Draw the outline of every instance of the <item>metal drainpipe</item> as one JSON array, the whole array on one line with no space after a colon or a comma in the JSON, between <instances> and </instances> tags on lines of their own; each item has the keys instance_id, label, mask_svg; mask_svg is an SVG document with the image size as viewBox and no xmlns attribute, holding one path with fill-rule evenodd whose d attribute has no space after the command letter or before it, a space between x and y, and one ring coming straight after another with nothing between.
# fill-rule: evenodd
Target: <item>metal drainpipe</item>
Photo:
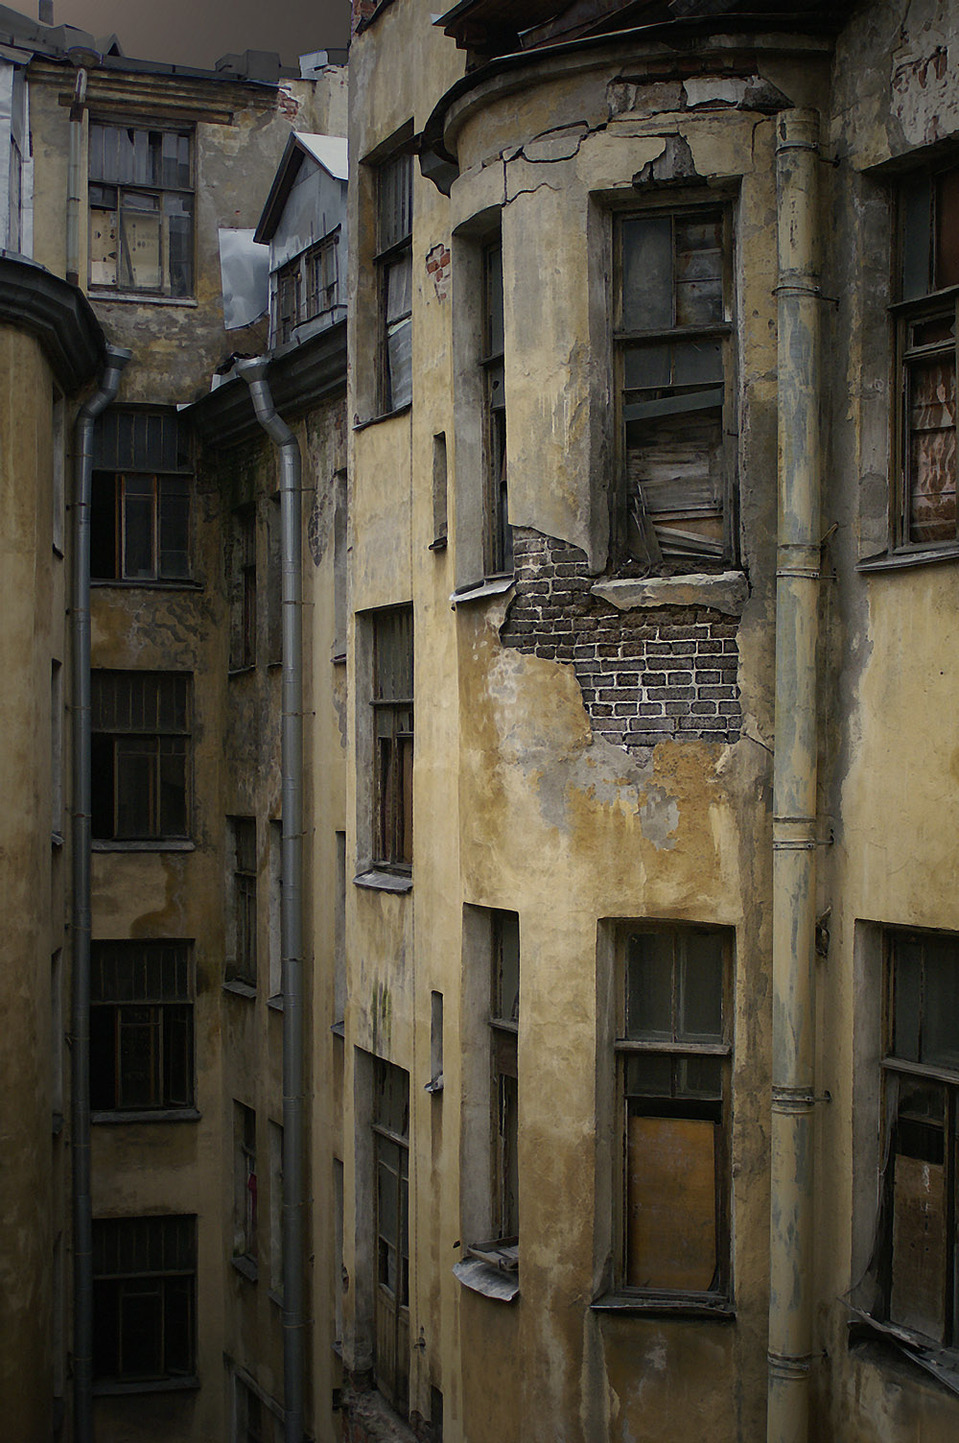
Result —
<instances>
[{"instance_id":1,"label":"metal drainpipe","mask_svg":"<svg viewBox=\"0 0 959 1443\"><path fill-rule=\"evenodd\" d=\"M74 1251L74 1329L73 1352L75 1443L89 1443L92 1438L92 1220L90 1174L89 1022L91 909L90 892L91 796L91 635L90 612L90 525L94 421L116 397L123 369L133 353L128 350L108 346L106 366L99 391L80 409L76 424L74 527L73 642L73 745L72 768L73 815L73 981L71 1083Z\"/></svg>"},{"instance_id":2,"label":"metal drainpipe","mask_svg":"<svg viewBox=\"0 0 959 1443\"><path fill-rule=\"evenodd\" d=\"M777 558L776 682L773 847L773 977L770 1262L767 1443L809 1443L813 1294L813 1216L814 1007L812 979L815 940L818 602L821 548L820 345L818 231L819 116L816 111L797 109L781 113L777 124L778 243L779 250L778 347L779 532Z\"/></svg>"},{"instance_id":3,"label":"metal drainpipe","mask_svg":"<svg viewBox=\"0 0 959 1443\"><path fill-rule=\"evenodd\" d=\"M266 376L269 360L263 357L236 363L236 370L248 384L257 420L279 449L281 478L282 667L282 868L281 935L283 979L283 1233L284 1443L302 1443L304 1432L304 1348L303 1147L304 1125L303 1109L302 886L302 799L303 775L302 696L302 605L300 451L296 437L276 411Z\"/></svg>"}]
</instances>

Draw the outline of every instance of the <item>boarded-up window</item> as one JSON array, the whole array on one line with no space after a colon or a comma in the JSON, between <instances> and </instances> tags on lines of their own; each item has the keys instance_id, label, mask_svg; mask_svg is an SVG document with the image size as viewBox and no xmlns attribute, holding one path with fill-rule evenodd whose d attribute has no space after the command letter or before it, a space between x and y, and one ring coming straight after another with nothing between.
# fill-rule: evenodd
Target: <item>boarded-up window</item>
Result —
<instances>
[{"instance_id":1,"label":"boarded-up window","mask_svg":"<svg viewBox=\"0 0 959 1443\"><path fill-rule=\"evenodd\" d=\"M729 1293L728 1158L730 1059L725 993L728 984L730 936L726 930L688 927L646 929L637 925L622 930L622 1031L617 1043L621 1069L624 1122L621 1281L625 1288L656 1292L717 1295Z\"/></svg>"},{"instance_id":2,"label":"boarded-up window","mask_svg":"<svg viewBox=\"0 0 959 1443\"><path fill-rule=\"evenodd\" d=\"M955 1345L959 1286L956 1265L957 1148L959 1144L959 1042L955 1024L959 1005L959 943L937 934L895 932L888 933L888 1048L883 1063L890 1142L884 1182L883 1303L887 1320L899 1326L946 1345Z\"/></svg>"},{"instance_id":3,"label":"boarded-up window","mask_svg":"<svg viewBox=\"0 0 959 1443\"><path fill-rule=\"evenodd\" d=\"M958 542L956 497L957 458L956 435L957 384L956 379L956 287L959 283L959 168L935 174L925 174L910 181L902 190L900 209L900 304L897 308L900 385L901 390L898 505L893 521L894 543L902 549L953 546Z\"/></svg>"},{"instance_id":4,"label":"boarded-up window","mask_svg":"<svg viewBox=\"0 0 959 1443\"><path fill-rule=\"evenodd\" d=\"M698 209L624 217L619 221L619 297L616 333L620 387L624 485L619 528L621 553L648 566L679 566L728 559L733 551L730 483L724 420L730 405L731 367L728 221L723 208Z\"/></svg>"},{"instance_id":5,"label":"boarded-up window","mask_svg":"<svg viewBox=\"0 0 959 1443\"><path fill-rule=\"evenodd\" d=\"M191 130L166 131L91 122L89 140L90 286L187 298L194 289L194 181Z\"/></svg>"}]
</instances>

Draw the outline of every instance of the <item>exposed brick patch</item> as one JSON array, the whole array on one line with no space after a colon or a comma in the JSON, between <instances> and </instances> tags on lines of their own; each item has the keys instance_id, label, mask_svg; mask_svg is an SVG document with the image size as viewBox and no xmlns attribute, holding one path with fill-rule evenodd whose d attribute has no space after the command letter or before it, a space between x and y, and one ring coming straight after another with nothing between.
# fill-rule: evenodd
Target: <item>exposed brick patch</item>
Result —
<instances>
[{"instance_id":1,"label":"exposed brick patch","mask_svg":"<svg viewBox=\"0 0 959 1443\"><path fill-rule=\"evenodd\" d=\"M669 606L622 612L591 593L592 578L584 551L527 528L513 529L516 593L500 635L505 644L523 653L573 664L594 733L631 753L667 740L701 740L733 743L740 738L741 718L737 680L738 658L737 621L711 610Z\"/></svg>"},{"instance_id":2,"label":"exposed brick patch","mask_svg":"<svg viewBox=\"0 0 959 1443\"><path fill-rule=\"evenodd\" d=\"M443 243L437 243L426 253L426 269L428 274L432 279L437 297L441 300L446 300L448 296L451 271L451 253L447 245Z\"/></svg>"}]
</instances>

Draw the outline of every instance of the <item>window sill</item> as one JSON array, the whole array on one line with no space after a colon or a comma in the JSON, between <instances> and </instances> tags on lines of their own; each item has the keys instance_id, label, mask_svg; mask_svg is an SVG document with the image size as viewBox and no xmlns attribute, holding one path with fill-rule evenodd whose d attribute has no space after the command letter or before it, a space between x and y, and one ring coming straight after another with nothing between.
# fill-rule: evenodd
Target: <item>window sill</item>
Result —
<instances>
[{"instance_id":1,"label":"window sill","mask_svg":"<svg viewBox=\"0 0 959 1443\"><path fill-rule=\"evenodd\" d=\"M55 1139L62 1133L64 1126L64 1118L62 1112L54 1112L52 1115L52 1135Z\"/></svg>"},{"instance_id":2,"label":"window sill","mask_svg":"<svg viewBox=\"0 0 959 1443\"><path fill-rule=\"evenodd\" d=\"M230 679L255 673L256 669L256 662L250 662L237 666L231 666L228 670L228 676Z\"/></svg>"},{"instance_id":3,"label":"window sill","mask_svg":"<svg viewBox=\"0 0 959 1443\"><path fill-rule=\"evenodd\" d=\"M51 833L51 845L54 850L58 850L64 847L64 836L60 833L55 831Z\"/></svg>"},{"instance_id":4,"label":"window sill","mask_svg":"<svg viewBox=\"0 0 959 1443\"><path fill-rule=\"evenodd\" d=\"M101 287L96 289L90 286L87 293L88 299L101 302L118 302L126 304L141 304L193 308L198 308L197 298L164 296L146 292L123 292Z\"/></svg>"},{"instance_id":5,"label":"window sill","mask_svg":"<svg viewBox=\"0 0 959 1443\"><path fill-rule=\"evenodd\" d=\"M256 987L239 979L228 979L222 983L222 991L251 1000L255 999L257 995L257 991Z\"/></svg>"},{"instance_id":6,"label":"window sill","mask_svg":"<svg viewBox=\"0 0 959 1443\"><path fill-rule=\"evenodd\" d=\"M245 1255L239 1255L232 1258L232 1267L246 1280L255 1284L258 1280L258 1267L256 1261Z\"/></svg>"},{"instance_id":7,"label":"window sill","mask_svg":"<svg viewBox=\"0 0 959 1443\"><path fill-rule=\"evenodd\" d=\"M108 1110L92 1111L90 1117L91 1123L111 1125L198 1122L201 1118L201 1113L194 1107L179 1108L133 1109L128 1111Z\"/></svg>"},{"instance_id":8,"label":"window sill","mask_svg":"<svg viewBox=\"0 0 959 1443\"><path fill-rule=\"evenodd\" d=\"M519 1295L520 1289L518 1272L512 1271L508 1272L492 1263L476 1258L468 1257L453 1265L453 1273L460 1283L468 1289L500 1302L513 1303Z\"/></svg>"},{"instance_id":9,"label":"window sill","mask_svg":"<svg viewBox=\"0 0 959 1443\"><path fill-rule=\"evenodd\" d=\"M345 1039L345 1022L343 1020L332 1023L330 1030L332 1034L340 1038Z\"/></svg>"},{"instance_id":10,"label":"window sill","mask_svg":"<svg viewBox=\"0 0 959 1443\"><path fill-rule=\"evenodd\" d=\"M270 1302L282 1310L284 1303L283 1295L271 1287L268 1291L267 1295Z\"/></svg>"},{"instance_id":11,"label":"window sill","mask_svg":"<svg viewBox=\"0 0 959 1443\"><path fill-rule=\"evenodd\" d=\"M485 600L492 597L501 595L508 591L515 583L515 577L511 575L502 577L491 578L475 585L468 586L454 592L450 597L451 606L455 608L465 603Z\"/></svg>"},{"instance_id":12,"label":"window sill","mask_svg":"<svg viewBox=\"0 0 959 1443\"><path fill-rule=\"evenodd\" d=\"M443 1092L444 1088L444 1074L441 1072L424 1085L424 1089L430 1094L434 1096Z\"/></svg>"},{"instance_id":13,"label":"window sill","mask_svg":"<svg viewBox=\"0 0 959 1443\"><path fill-rule=\"evenodd\" d=\"M177 580L153 578L91 578L91 589L112 589L137 591L152 590L167 592L199 592L204 588L201 582L188 579Z\"/></svg>"},{"instance_id":14,"label":"window sill","mask_svg":"<svg viewBox=\"0 0 959 1443\"><path fill-rule=\"evenodd\" d=\"M448 537L444 535L435 538L429 545L428 549L434 553L446 550L448 546Z\"/></svg>"},{"instance_id":15,"label":"window sill","mask_svg":"<svg viewBox=\"0 0 959 1443\"><path fill-rule=\"evenodd\" d=\"M334 651L331 655L330 659L331 663L336 666L345 665L347 661L347 654L345 650L341 651Z\"/></svg>"},{"instance_id":16,"label":"window sill","mask_svg":"<svg viewBox=\"0 0 959 1443\"><path fill-rule=\"evenodd\" d=\"M270 1010L281 1013L285 1010L285 1003L284 994L282 992L271 995L267 999L267 1006Z\"/></svg>"},{"instance_id":17,"label":"window sill","mask_svg":"<svg viewBox=\"0 0 959 1443\"><path fill-rule=\"evenodd\" d=\"M403 405L392 410L372 416L363 421L356 421L352 428L354 432L359 432L378 424L404 415L411 411L412 403L408 402Z\"/></svg>"},{"instance_id":18,"label":"window sill","mask_svg":"<svg viewBox=\"0 0 959 1443\"><path fill-rule=\"evenodd\" d=\"M717 1321L728 1322L735 1321L736 1312L725 1297L702 1295L669 1295L641 1294L626 1292L610 1292L590 1302L590 1309L595 1312L703 1319L709 1318Z\"/></svg>"},{"instance_id":19,"label":"window sill","mask_svg":"<svg viewBox=\"0 0 959 1443\"><path fill-rule=\"evenodd\" d=\"M939 562L959 560L959 544L949 544L941 547L920 549L888 553L861 561L857 565L856 570L861 573L865 573L905 569L917 566L923 566Z\"/></svg>"},{"instance_id":20,"label":"window sill","mask_svg":"<svg viewBox=\"0 0 959 1443\"><path fill-rule=\"evenodd\" d=\"M90 843L93 852L116 852L137 853L160 852L194 852L197 845L191 840L158 839L140 840L95 839Z\"/></svg>"},{"instance_id":21,"label":"window sill","mask_svg":"<svg viewBox=\"0 0 959 1443\"><path fill-rule=\"evenodd\" d=\"M128 1381L100 1381L93 1384L92 1391L95 1396L114 1396L138 1394L195 1391L200 1387L199 1379L194 1375L189 1377Z\"/></svg>"},{"instance_id":22,"label":"window sill","mask_svg":"<svg viewBox=\"0 0 959 1443\"><path fill-rule=\"evenodd\" d=\"M407 893L412 890L413 883L412 876L408 874L396 873L373 867L356 875L353 879L355 885L365 889L376 890L398 893Z\"/></svg>"},{"instance_id":23,"label":"window sill","mask_svg":"<svg viewBox=\"0 0 959 1443\"><path fill-rule=\"evenodd\" d=\"M863 1339L876 1344L885 1344L895 1349L896 1354L923 1369L954 1394L959 1393L959 1355L895 1325L878 1321L865 1311L850 1305L856 1320L850 1323L849 1345L851 1350Z\"/></svg>"},{"instance_id":24,"label":"window sill","mask_svg":"<svg viewBox=\"0 0 959 1443\"><path fill-rule=\"evenodd\" d=\"M679 576L601 581L592 584L591 593L621 610L648 609L665 606L692 606L713 609L729 615L739 616L750 593L745 573L738 571L727 571L717 574L691 573Z\"/></svg>"}]
</instances>

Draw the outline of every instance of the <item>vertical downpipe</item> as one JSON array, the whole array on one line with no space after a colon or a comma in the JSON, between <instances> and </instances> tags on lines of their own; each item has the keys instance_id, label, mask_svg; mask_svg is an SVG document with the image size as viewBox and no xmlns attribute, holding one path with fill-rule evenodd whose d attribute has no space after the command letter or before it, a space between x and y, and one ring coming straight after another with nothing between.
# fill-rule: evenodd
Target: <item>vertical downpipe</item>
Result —
<instances>
[{"instance_id":1,"label":"vertical downpipe","mask_svg":"<svg viewBox=\"0 0 959 1443\"><path fill-rule=\"evenodd\" d=\"M281 485L282 650L282 733L281 750L282 840L281 937L283 981L283 1230L284 1443L302 1443L304 1432L304 1311L303 1044L304 1028L302 986L302 800L303 778L302 683L301 462L297 438L277 413L266 377L268 360L262 357L237 363L236 370L248 384L257 419L279 450Z\"/></svg>"},{"instance_id":2,"label":"vertical downpipe","mask_svg":"<svg viewBox=\"0 0 959 1443\"><path fill-rule=\"evenodd\" d=\"M72 886L73 894L73 985L71 1062L72 1184L74 1249L74 1330L73 1347L74 1443L92 1443L92 1219L90 1173L90 1117L89 1062L91 900L90 895L91 798L91 633L90 610L90 527L94 421L115 398L130 351L109 346L106 366L99 391L80 410L76 424L73 607L73 745L72 768L73 822Z\"/></svg>"},{"instance_id":3,"label":"vertical downpipe","mask_svg":"<svg viewBox=\"0 0 959 1443\"><path fill-rule=\"evenodd\" d=\"M812 978L815 938L818 600L821 550L820 307L818 244L818 112L797 108L780 114L777 126L778 243L779 250L778 341L779 534L777 556L776 679L773 849L773 974L770 1271L767 1443L809 1443L813 1278L812 1217L813 1195L814 1023Z\"/></svg>"}]
</instances>

